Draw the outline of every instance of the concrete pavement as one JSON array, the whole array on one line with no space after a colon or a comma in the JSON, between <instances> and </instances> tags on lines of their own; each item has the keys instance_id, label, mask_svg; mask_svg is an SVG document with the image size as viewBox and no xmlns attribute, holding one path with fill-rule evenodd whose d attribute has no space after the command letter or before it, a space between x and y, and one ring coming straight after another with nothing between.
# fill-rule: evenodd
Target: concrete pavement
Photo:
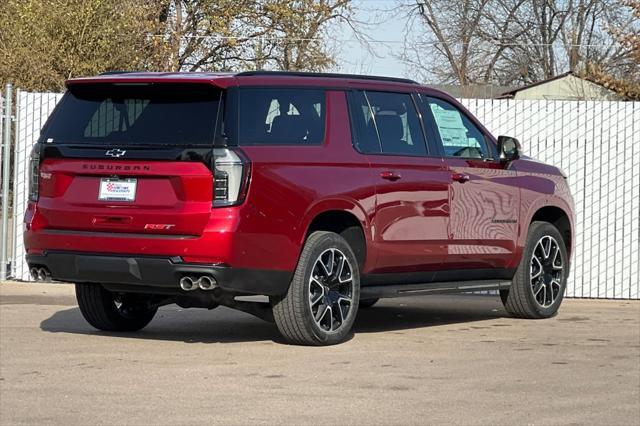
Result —
<instances>
[{"instance_id":1,"label":"concrete pavement","mask_svg":"<svg viewBox=\"0 0 640 426\"><path fill-rule=\"evenodd\" d=\"M359 313L353 338L345 344L323 348L297 347L283 344L274 325L223 307L212 311L164 307L144 331L128 335L97 332L84 322L76 305L71 285L2 283L0 287L0 424L459 424L470 425L557 424L640 425L640 302L566 300L557 318L536 321L507 318L498 298L483 296L436 296L385 300L373 308Z\"/></svg>"}]
</instances>

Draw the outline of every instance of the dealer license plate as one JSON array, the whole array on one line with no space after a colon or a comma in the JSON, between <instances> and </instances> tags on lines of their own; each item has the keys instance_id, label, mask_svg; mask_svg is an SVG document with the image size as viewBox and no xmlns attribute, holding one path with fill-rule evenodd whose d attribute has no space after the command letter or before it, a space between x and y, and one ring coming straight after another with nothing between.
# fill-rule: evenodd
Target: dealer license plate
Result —
<instances>
[{"instance_id":1,"label":"dealer license plate","mask_svg":"<svg viewBox=\"0 0 640 426\"><path fill-rule=\"evenodd\" d=\"M137 184L137 179L131 178L126 179L110 178L102 178L100 184L98 199L102 201L120 201L131 202L135 200Z\"/></svg>"}]
</instances>

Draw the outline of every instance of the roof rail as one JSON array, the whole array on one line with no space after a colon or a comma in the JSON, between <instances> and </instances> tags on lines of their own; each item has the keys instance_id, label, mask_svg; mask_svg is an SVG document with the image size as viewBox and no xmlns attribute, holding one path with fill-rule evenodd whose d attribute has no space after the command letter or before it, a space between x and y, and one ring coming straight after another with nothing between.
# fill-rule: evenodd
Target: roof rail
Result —
<instances>
[{"instance_id":1,"label":"roof rail","mask_svg":"<svg viewBox=\"0 0 640 426\"><path fill-rule=\"evenodd\" d=\"M350 74L328 73L307 72L291 71L275 71L258 70L254 71L239 72L236 76L284 76L307 77L336 78L358 79L365 80L385 81L412 84L420 84L417 82L410 79L391 77Z\"/></svg>"}]
</instances>

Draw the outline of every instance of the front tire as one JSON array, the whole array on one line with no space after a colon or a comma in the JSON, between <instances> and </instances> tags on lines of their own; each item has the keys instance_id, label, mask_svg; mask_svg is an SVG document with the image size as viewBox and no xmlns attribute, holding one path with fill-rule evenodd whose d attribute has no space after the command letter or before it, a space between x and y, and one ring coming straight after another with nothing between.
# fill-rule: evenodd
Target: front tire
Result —
<instances>
[{"instance_id":1,"label":"front tire","mask_svg":"<svg viewBox=\"0 0 640 426\"><path fill-rule=\"evenodd\" d=\"M133 294L121 295L108 291L98 284L77 283L75 287L78 304L81 312L86 321L96 329L115 332L124 332L137 331L145 327L153 318L157 311L157 307L149 304L149 298L144 295Z\"/></svg>"},{"instance_id":2,"label":"front tire","mask_svg":"<svg viewBox=\"0 0 640 426\"><path fill-rule=\"evenodd\" d=\"M312 233L306 241L288 291L284 296L272 298L273 312L277 328L289 343L304 345L331 345L343 342L349 334L356 317L360 290L360 278L357 260L349 244L340 235L330 232L318 231Z\"/></svg>"},{"instance_id":3,"label":"front tire","mask_svg":"<svg viewBox=\"0 0 640 426\"><path fill-rule=\"evenodd\" d=\"M569 262L568 255L564 241L559 231L551 223L535 221L531 224L522 258L511 285L508 291L503 290L499 293L506 309L514 317L534 319L549 318L556 314L563 300L569 269Z\"/></svg>"}]
</instances>

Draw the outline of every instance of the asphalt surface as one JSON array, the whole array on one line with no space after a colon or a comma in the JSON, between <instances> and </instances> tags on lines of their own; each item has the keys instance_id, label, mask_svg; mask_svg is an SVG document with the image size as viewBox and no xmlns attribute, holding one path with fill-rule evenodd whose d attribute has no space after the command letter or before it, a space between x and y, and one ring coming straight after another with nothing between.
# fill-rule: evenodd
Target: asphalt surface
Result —
<instances>
[{"instance_id":1,"label":"asphalt surface","mask_svg":"<svg viewBox=\"0 0 640 426\"><path fill-rule=\"evenodd\" d=\"M71 285L0 284L0 424L465 424L538 425L559 424L640 425L640 302L567 300L556 318L538 321L507 318L498 299L490 296L437 296L385 300L373 308L359 313L352 339L341 345L322 348L299 347L283 344L274 325L224 307L211 311L166 306L144 331L128 335L97 332L84 322L76 306Z\"/></svg>"}]
</instances>

